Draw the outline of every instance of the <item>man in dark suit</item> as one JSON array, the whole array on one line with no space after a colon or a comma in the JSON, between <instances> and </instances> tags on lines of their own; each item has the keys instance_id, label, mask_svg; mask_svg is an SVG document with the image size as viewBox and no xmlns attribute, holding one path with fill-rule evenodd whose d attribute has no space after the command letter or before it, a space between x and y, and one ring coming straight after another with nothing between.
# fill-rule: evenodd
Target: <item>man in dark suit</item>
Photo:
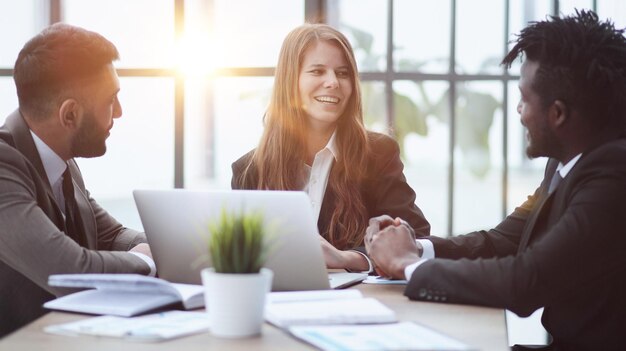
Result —
<instances>
[{"instance_id":1,"label":"man in dark suit","mask_svg":"<svg viewBox=\"0 0 626 351\"><path fill-rule=\"evenodd\" d=\"M74 157L96 157L105 154L107 137L115 119L121 116L121 107L117 97L119 81L112 62L119 57L115 46L97 33L64 24L55 24L30 40L20 52L15 64L14 75L19 101L19 109L10 115L0 130L0 337L28 323L44 313L42 304L63 292L47 285L48 275L64 273L131 273L154 274L154 265L144 234L123 227L93 200L86 189Z\"/></svg>"},{"instance_id":2,"label":"man in dark suit","mask_svg":"<svg viewBox=\"0 0 626 351\"><path fill-rule=\"evenodd\" d=\"M521 98L518 107L522 123L527 129L529 157L549 157L543 181L533 195L495 228L448 239L433 237L414 241L410 228L399 218L384 216L371 219L366 236L366 246L379 271L386 276L409 280L405 295L416 300L482 305L508 309L524 317L543 306L542 322L554 341L547 348L555 350L604 350L621 349L626 328L626 143L623 135L626 112L626 41L623 30L616 30L610 22L600 22L593 12L581 11L570 17L535 22L522 31L515 45L502 62L509 66L520 54L525 56L519 83Z\"/></svg>"}]
</instances>

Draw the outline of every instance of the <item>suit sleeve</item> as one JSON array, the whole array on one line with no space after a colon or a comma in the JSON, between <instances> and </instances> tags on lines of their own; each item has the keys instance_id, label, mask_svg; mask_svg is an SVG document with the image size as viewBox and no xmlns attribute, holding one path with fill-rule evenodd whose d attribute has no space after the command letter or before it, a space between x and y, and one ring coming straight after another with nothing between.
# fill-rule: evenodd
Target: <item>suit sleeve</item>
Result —
<instances>
[{"instance_id":1,"label":"suit sleeve","mask_svg":"<svg viewBox=\"0 0 626 351\"><path fill-rule=\"evenodd\" d=\"M478 258L504 257L509 255L513 255L517 252L522 234L527 221L533 207L541 198L544 194L547 187L547 174L553 174L558 164L557 160L551 160L547 163L543 181L535 191L523 204L518 207L499 224L493 229L486 231L482 230L450 238L443 238L432 236L427 239L434 243L435 257L440 258L458 259L463 258L473 259Z\"/></svg>"},{"instance_id":2,"label":"suit sleeve","mask_svg":"<svg viewBox=\"0 0 626 351\"><path fill-rule=\"evenodd\" d=\"M416 195L412 188L407 183L406 178L403 172L404 166L400 158L400 151L397 142L390 137L376 133L371 142L372 161L368 173L372 175L367 184L364 195L367 200L370 218L384 214L394 217L399 217L407 221L413 228L417 237L430 236L430 225L419 208L415 205Z\"/></svg>"},{"instance_id":3,"label":"suit sleeve","mask_svg":"<svg viewBox=\"0 0 626 351\"><path fill-rule=\"evenodd\" d=\"M147 241L145 234L132 229L127 228L123 226L97 203L88 193L90 205L94 212L98 233L98 249L110 251L127 251L141 243L146 243Z\"/></svg>"},{"instance_id":4,"label":"suit sleeve","mask_svg":"<svg viewBox=\"0 0 626 351\"><path fill-rule=\"evenodd\" d=\"M444 238L433 236L428 238L433 244L435 252L435 257L440 258L458 259L463 258L473 259L479 258L502 257L515 254L518 250L521 234L525 225L533 205L536 201L540 188L538 188L535 193L531 196L502 222L494 228L488 231L478 231L459 236L448 238Z\"/></svg>"},{"instance_id":5,"label":"suit sleeve","mask_svg":"<svg viewBox=\"0 0 626 351\"><path fill-rule=\"evenodd\" d=\"M97 249L111 251L127 251L140 243L147 243L146 235L135 230L129 229L123 226L105 210L91 197L89 192L86 188L81 173L77 164L73 160L69 162L70 166L74 168L75 174L74 179L77 184L82 195L89 205L95 219L95 223L96 233L94 233L97 239Z\"/></svg>"},{"instance_id":6,"label":"suit sleeve","mask_svg":"<svg viewBox=\"0 0 626 351\"><path fill-rule=\"evenodd\" d=\"M56 226L38 204L38 200L42 201L47 195L42 189L38 189L33 179L37 177L35 169L28 166L25 160L13 154L6 153L2 150L4 154L0 158L0 226L0 260L44 289L54 294L61 294L67 291L58 290L47 285L48 276L52 274L77 273L132 273L149 274L149 267L141 259L127 252L115 252L90 250L80 246L61 231Z\"/></svg>"},{"instance_id":7,"label":"suit sleeve","mask_svg":"<svg viewBox=\"0 0 626 351\"><path fill-rule=\"evenodd\" d=\"M607 163L585 166L587 171L578 173L568 189L559 189L565 193L562 203L562 213L558 213L551 227L517 255L472 260L464 259L455 260L443 259L429 260L415 270L404 294L412 299L483 305L508 309L522 316L527 316L540 307L550 304L574 289L578 289L584 285L592 286L604 277L622 270L626 265L626 215L626 186L626 171L623 160L611 160L612 170L606 170Z\"/></svg>"}]
</instances>

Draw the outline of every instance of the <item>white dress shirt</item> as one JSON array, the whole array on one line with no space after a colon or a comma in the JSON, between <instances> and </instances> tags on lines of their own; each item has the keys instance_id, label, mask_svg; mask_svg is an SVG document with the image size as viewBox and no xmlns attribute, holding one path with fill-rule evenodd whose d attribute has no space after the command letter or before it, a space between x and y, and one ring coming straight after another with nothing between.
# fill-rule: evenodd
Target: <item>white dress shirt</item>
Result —
<instances>
[{"instance_id":1,"label":"white dress shirt","mask_svg":"<svg viewBox=\"0 0 626 351\"><path fill-rule=\"evenodd\" d=\"M336 136L336 130L335 130L324 148L316 153L313 162L311 166L305 165L303 178L308 180L305 184L303 191L307 192L310 199L314 214L315 223L319 222L318 221L331 169L334 161L338 160L339 154L335 144ZM350 250L358 253L364 257L368 263L368 270L363 272L369 273L373 271L373 266L369 258L364 254L355 250Z\"/></svg>"},{"instance_id":2,"label":"white dress shirt","mask_svg":"<svg viewBox=\"0 0 626 351\"><path fill-rule=\"evenodd\" d=\"M54 196L64 216L65 208L65 201L62 190L63 174L67 167L67 163L60 157L43 141L31 130L30 132L41 160ZM156 266L152 258L144 254L136 252L129 252L142 259L150 268L150 272L149 276L156 276Z\"/></svg>"},{"instance_id":3,"label":"white dress shirt","mask_svg":"<svg viewBox=\"0 0 626 351\"><path fill-rule=\"evenodd\" d=\"M318 220L331 169L334 161L338 159L338 153L335 142L336 134L336 130L331 136L325 147L316 153L311 167L305 164L304 173L305 179L308 179L303 189L309 196L312 205L316 224Z\"/></svg>"},{"instance_id":4,"label":"white dress shirt","mask_svg":"<svg viewBox=\"0 0 626 351\"><path fill-rule=\"evenodd\" d=\"M405 277L408 281L410 279L414 271L422 264L430 259L435 258L434 246L433 246L432 242L426 239L415 239L423 246L423 253L421 259L414 263L405 267ZM562 176L563 180L575 165L582 155L582 153L577 155L573 158L566 164L559 163L556 170Z\"/></svg>"}]
</instances>

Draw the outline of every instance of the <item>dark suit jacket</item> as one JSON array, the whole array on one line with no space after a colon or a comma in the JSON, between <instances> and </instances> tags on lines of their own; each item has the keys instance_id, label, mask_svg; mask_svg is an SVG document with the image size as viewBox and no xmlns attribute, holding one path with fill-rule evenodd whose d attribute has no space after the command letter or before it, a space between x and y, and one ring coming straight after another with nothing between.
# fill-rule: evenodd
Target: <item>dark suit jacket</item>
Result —
<instances>
[{"instance_id":1,"label":"dark suit jacket","mask_svg":"<svg viewBox=\"0 0 626 351\"><path fill-rule=\"evenodd\" d=\"M548 195L547 188L559 162L552 160L548 161L544 180L533 195L495 228L449 239L431 237L437 259L427 261L415 270L404 293L412 299L467 304L475 304L509 309L521 316L527 316L537 309L544 307L542 322L554 340L553 345L559 350L624 350L623 339L626 334L626 139L621 139L604 144L584 154L554 192Z\"/></svg>"},{"instance_id":2,"label":"dark suit jacket","mask_svg":"<svg viewBox=\"0 0 626 351\"><path fill-rule=\"evenodd\" d=\"M46 286L50 274L75 273L149 273L149 267L139 258L125 251L146 240L144 234L124 228L92 199L85 188L80 171L72 159L69 163L74 181L75 197L80 213L88 247L82 247L64 233L64 219L53 194L40 158L29 130L20 113L16 111L9 116L0 131L0 337L44 314L42 304L65 291Z\"/></svg>"},{"instance_id":3,"label":"dark suit jacket","mask_svg":"<svg viewBox=\"0 0 626 351\"><path fill-rule=\"evenodd\" d=\"M399 148L397 142L390 137L380 133L368 132L371 152L368 156L368 162L365 181L361 189L361 194L370 217L387 214L393 217L400 217L404 219L414 228L416 235L420 237L429 235L430 227L422 212L415 204L416 195L410 186L406 183L406 179L403 173L403 165L399 156ZM233 189L241 188L246 189L257 189L258 177L255 166L244 181L245 185L240 187L238 181L251 159L253 151L251 151L232 164L233 176L231 185ZM327 187L322 204L318 221L318 230L322 236L327 237L331 218L336 206L336 194ZM360 251L364 251L361 246Z\"/></svg>"}]
</instances>

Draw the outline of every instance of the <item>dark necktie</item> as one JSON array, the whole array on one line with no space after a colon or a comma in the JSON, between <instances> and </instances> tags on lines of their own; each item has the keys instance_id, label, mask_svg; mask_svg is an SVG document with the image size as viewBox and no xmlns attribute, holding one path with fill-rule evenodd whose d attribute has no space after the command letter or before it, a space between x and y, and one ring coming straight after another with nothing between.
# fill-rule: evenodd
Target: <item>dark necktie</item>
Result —
<instances>
[{"instance_id":1,"label":"dark necktie","mask_svg":"<svg viewBox=\"0 0 626 351\"><path fill-rule=\"evenodd\" d=\"M65 204L65 220L66 234L79 244L82 246L86 246L83 233L82 223L80 219L80 215L76 203L74 195L74 188L71 173L68 166L63 174L63 178L62 187Z\"/></svg>"},{"instance_id":2,"label":"dark necktie","mask_svg":"<svg viewBox=\"0 0 626 351\"><path fill-rule=\"evenodd\" d=\"M563 179L560 174L560 172L556 171L551 180L548 190L548 194L551 194L558 186Z\"/></svg>"}]
</instances>

